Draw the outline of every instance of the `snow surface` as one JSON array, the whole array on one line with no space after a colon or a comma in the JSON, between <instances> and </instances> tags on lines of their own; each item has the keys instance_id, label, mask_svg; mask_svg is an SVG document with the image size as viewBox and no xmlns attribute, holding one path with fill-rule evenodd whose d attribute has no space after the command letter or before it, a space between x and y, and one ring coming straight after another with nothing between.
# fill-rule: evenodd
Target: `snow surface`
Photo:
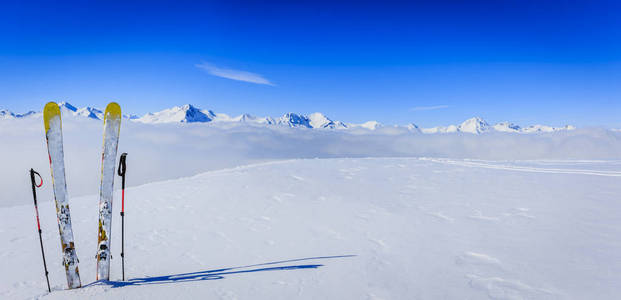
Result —
<instances>
[{"instance_id":1,"label":"snow surface","mask_svg":"<svg viewBox=\"0 0 621 300\"><path fill-rule=\"evenodd\" d=\"M129 188L126 192L126 282L119 282L121 274L119 204L114 212L111 282L94 283L98 195L71 198L76 243L84 289L67 290L60 258L55 213L49 195L41 194L40 210L44 241L53 292L46 292L32 203L0 208L0 239L7 242L0 244L0 299L40 298L45 299L464 299L615 299L621 292L621 203L619 199L621 172L621 161L565 160L505 161L423 158L342 159L338 158L278 161L207 172L199 175ZM128 183L136 180L136 173L132 173L128 156Z\"/></svg>"}]
</instances>

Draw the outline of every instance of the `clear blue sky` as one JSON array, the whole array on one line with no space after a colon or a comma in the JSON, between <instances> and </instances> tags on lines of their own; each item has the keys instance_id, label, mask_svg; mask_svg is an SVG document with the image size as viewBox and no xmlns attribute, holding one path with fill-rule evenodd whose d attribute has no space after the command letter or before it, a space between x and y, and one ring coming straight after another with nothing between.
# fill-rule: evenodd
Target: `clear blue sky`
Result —
<instances>
[{"instance_id":1,"label":"clear blue sky","mask_svg":"<svg viewBox=\"0 0 621 300\"><path fill-rule=\"evenodd\" d=\"M289 111L304 113L320 111L335 119L351 122L360 122L373 119L390 124L416 123L425 126L447 125L477 115L491 122L509 120L523 125L536 124L621 127L621 6L618 1L492 1L432 1L406 4L386 1L364 2L303 1L297 4L223 1L219 2L155 1L126 3L113 1L39 2L15 1L11 4L4 2L0 11L0 107L17 112L40 109L47 100L68 101L77 106L104 107L109 100L119 101L126 113L141 114L187 103L233 115L243 113L277 116Z\"/></svg>"}]
</instances>

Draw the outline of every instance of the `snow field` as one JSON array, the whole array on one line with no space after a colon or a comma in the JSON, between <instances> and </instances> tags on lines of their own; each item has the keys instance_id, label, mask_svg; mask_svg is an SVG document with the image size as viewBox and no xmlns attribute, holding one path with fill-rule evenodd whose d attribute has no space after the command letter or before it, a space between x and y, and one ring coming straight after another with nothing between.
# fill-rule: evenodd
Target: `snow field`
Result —
<instances>
[{"instance_id":1,"label":"snow field","mask_svg":"<svg viewBox=\"0 0 621 300\"><path fill-rule=\"evenodd\" d=\"M617 174L621 169L616 162L596 161L558 161L504 162L405 158L379 159L313 159L280 161L209 172L191 177L147 184L126 190L126 271L127 283L120 283L120 226L119 205L114 206L111 282L93 284L78 290L64 290L66 283L60 261L60 249L52 202L40 202L41 221L53 292L46 294L32 206L28 205L0 208L0 239L10 242L0 244L0 260L4 271L0 273L0 298L17 299L40 297L47 299L171 299L180 298L263 299L612 299L621 292L621 227L618 177L597 174ZM70 199L76 244L83 283L94 282L97 221L97 195ZM581 174L563 170L584 170ZM121 201L117 192L115 202Z\"/></svg>"}]
</instances>

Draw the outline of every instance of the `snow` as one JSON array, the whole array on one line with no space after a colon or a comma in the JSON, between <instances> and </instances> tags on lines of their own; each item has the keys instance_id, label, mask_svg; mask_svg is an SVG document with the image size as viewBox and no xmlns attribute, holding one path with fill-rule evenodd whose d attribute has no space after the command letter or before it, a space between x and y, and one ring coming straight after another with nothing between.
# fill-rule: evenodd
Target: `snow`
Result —
<instances>
[{"instance_id":1,"label":"snow","mask_svg":"<svg viewBox=\"0 0 621 300\"><path fill-rule=\"evenodd\" d=\"M510 122L502 122L494 125L493 124L493 129L499 132L520 132L521 127Z\"/></svg>"},{"instance_id":2,"label":"snow","mask_svg":"<svg viewBox=\"0 0 621 300\"><path fill-rule=\"evenodd\" d=\"M76 115L65 105L63 132L67 186L69 190L73 230L84 288L68 291L61 261L55 209L42 121L36 116L0 120L0 165L4 168L0 176L0 240L1 269L0 276L0 299L117 299L223 298L282 299L612 299L621 292L621 222L618 217L621 168L621 132L598 129L569 129L533 134L513 134L484 129L482 119L447 128L456 134L418 134L419 126L373 126L374 130L353 126L345 130L325 130L269 125L241 121L226 121L225 116L200 109L194 111L215 116L213 121L162 123L123 122L118 151L128 152L126 207L126 282L120 282L120 191L115 186L111 236L111 282L95 283L98 217L98 191L101 175L101 121ZM42 270L28 172L31 167L41 173L45 186L37 189L44 241L53 293L47 294ZM184 119L191 107L180 107ZM483 134L459 133L458 128Z\"/></svg>"},{"instance_id":3,"label":"snow","mask_svg":"<svg viewBox=\"0 0 621 300\"><path fill-rule=\"evenodd\" d=\"M502 160L547 159L621 159L621 132L598 129L580 129L548 133L528 134L489 133L477 135L471 134L419 134L407 127L381 126L374 130L353 127L343 130L292 128L240 122L175 123L153 124L123 121L119 151L129 153L136 177L129 185L135 185L193 175L201 172L270 160L304 158L365 157L416 157L421 156ZM35 117L0 120L0 164L4 171L0 173L0 207L21 203L30 196L28 175L25 171L33 168L42 174L47 183L50 179L48 173L40 171L49 169L49 165L43 132L43 121ZM88 195L99 189L101 173L102 120L63 115L63 122L67 175L67 180L72 183L69 188L71 196ZM52 191L44 189L45 194Z\"/></svg>"},{"instance_id":4,"label":"snow","mask_svg":"<svg viewBox=\"0 0 621 300\"><path fill-rule=\"evenodd\" d=\"M269 117L258 117L245 113L235 117L205 109L198 108L190 104L181 106L177 106L154 113L148 113L142 117L134 115L124 115L123 117L131 121L149 124L178 123L241 123L260 126L277 125L295 128L330 129L350 129L354 130L363 129L372 131L385 126L377 121L368 121L360 124L343 122L334 120L319 112L312 113L307 115L290 112L276 119ZM461 133L478 134L492 132L519 133L545 133L575 130L575 126L567 125L560 127L555 127L544 125L533 125L522 128L510 122L501 122L491 126L486 121L479 117L473 117L457 125L440 126L429 128L420 128L412 123L404 126L396 125L392 127L401 127L416 133L434 134L443 133ZM65 117L84 117L102 121L103 115L101 110L89 107L78 108L66 102L60 102L61 109ZM29 117L39 117L42 115L33 111L23 114L16 114L7 110L0 110L0 120L7 119L15 119ZM413 130L412 125L418 128Z\"/></svg>"},{"instance_id":5,"label":"snow","mask_svg":"<svg viewBox=\"0 0 621 300\"><path fill-rule=\"evenodd\" d=\"M60 108L62 116L63 115L65 115L69 113L69 114L74 115L75 112L77 112L77 108L69 103L64 101L57 103Z\"/></svg>"},{"instance_id":6,"label":"snow","mask_svg":"<svg viewBox=\"0 0 621 300\"><path fill-rule=\"evenodd\" d=\"M139 122L156 124L158 123L181 122L185 123L200 122L208 122L214 119L216 116L212 111L206 110L201 110L191 105L188 104L183 106L176 106L170 109L166 109L162 111L154 113L149 113L135 120Z\"/></svg>"},{"instance_id":7,"label":"snow","mask_svg":"<svg viewBox=\"0 0 621 300\"><path fill-rule=\"evenodd\" d=\"M100 110L95 108L89 107L78 108L67 102L59 102L58 104L60 108L62 115L64 119L74 117L83 117L92 119L97 120L103 120L103 112ZM31 111L18 117L22 118L27 117L39 117L42 115L34 112L35 111Z\"/></svg>"},{"instance_id":8,"label":"snow","mask_svg":"<svg viewBox=\"0 0 621 300\"><path fill-rule=\"evenodd\" d=\"M15 118L15 114L5 109L1 109L3 110L0 110L0 119L13 119Z\"/></svg>"},{"instance_id":9,"label":"snow","mask_svg":"<svg viewBox=\"0 0 621 300\"><path fill-rule=\"evenodd\" d=\"M94 108L88 107L84 107L86 108L80 108L75 111L75 115L86 117L99 120L103 120L103 112L100 110Z\"/></svg>"},{"instance_id":10,"label":"snow","mask_svg":"<svg viewBox=\"0 0 621 300\"><path fill-rule=\"evenodd\" d=\"M563 127L554 127L542 125L533 125L522 129L522 132L526 133L545 132L552 132L564 130L575 130L575 126L567 125Z\"/></svg>"},{"instance_id":11,"label":"snow","mask_svg":"<svg viewBox=\"0 0 621 300\"><path fill-rule=\"evenodd\" d=\"M478 134L493 132L512 133L547 133L576 130L576 126L568 125L561 127L555 127L543 125L533 125L523 128L518 125L507 121L498 123L490 126L486 121L479 117L475 117L469 119L458 125L441 126L421 129L422 132L427 134L448 133L455 133L459 132L463 133Z\"/></svg>"},{"instance_id":12,"label":"snow","mask_svg":"<svg viewBox=\"0 0 621 300\"><path fill-rule=\"evenodd\" d=\"M412 123L410 124L409 124L405 127L410 131L416 133L422 133L422 131L418 125Z\"/></svg>"},{"instance_id":13,"label":"snow","mask_svg":"<svg viewBox=\"0 0 621 300\"><path fill-rule=\"evenodd\" d=\"M21 114L16 114L8 110L4 109L0 110L0 120L13 119L29 117L37 116L41 116L43 114L32 111L31 111Z\"/></svg>"},{"instance_id":14,"label":"snow","mask_svg":"<svg viewBox=\"0 0 621 300\"><path fill-rule=\"evenodd\" d=\"M313 128L321 128L340 129L344 129L348 127L343 123L339 121L334 121L330 119L321 113L317 112L309 115L307 117L309 120L309 125Z\"/></svg>"},{"instance_id":15,"label":"snow","mask_svg":"<svg viewBox=\"0 0 621 300\"><path fill-rule=\"evenodd\" d=\"M469 133L478 134L485 132L489 130L489 125L484 120L479 117L474 117L463 122L457 129L457 131L461 132L465 132Z\"/></svg>"},{"instance_id":16,"label":"snow","mask_svg":"<svg viewBox=\"0 0 621 300\"><path fill-rule=\"evenodd\" d=\"M370 130L374 130L378 128L382 127L382 124L376 121L368 121L361 124L348 124L349 127L354 128L362 128Z\"/></svg>"},{"instance_id":17,"label":"snow","mask_svg":"<svg viewBox=\"0 0 621 300\"><path fill-rule=\"evenodd\" d=\"M246 123L251 123L269 125L274 124L277 122L275 120L269 117L263 117L265 118L257 117L253 116L249 114L243 114L238 116L231 119L231 120L235 122Z\"/></svg>"},{"instance_id":18,"label":"snow","mask_svg":"<svg viewBox=\"0 0 621 300\"><path fill-rule=\"evenodd\" d=\"M286 113L281 117L277 120L277 124L295 128L297 127L312 128L310 124L310 121L306 116L300 115L293 113Z\"/></svg>"},{"instance_id":19,"label":"snow","mask_svg":"<svg viewBox=\"0 0 621 300\"><path fill-rule=\"evenodd\" d=\"M618 217L621 205L618 199L621 161L567 160L501 161L439 158L336 158L283 160L207 172L194 176L136 186L126 190L126 282L121 282L119 204L113 214L111 282L94 283L97 216L97 194L70 199L81 274L86 287L67 291L60 259L55 213L49 194L40 192L40 212L53 293L47 294L31 203L0 208L0 239L7 242L0 244L1 268L12 272L0 272L0 299L169 299L174 298L281 299L614 299L621 291L621 223ZM128 157L128 183L138 178L131 166L131 153Z\"/></svg>"},{"instance_id":20,"label":"snow","mask_svg":"<svg viewBox=\"0 0 621 300\"><path fill-rule=\"evenodd\" d=\"M455 125L450 125L445 127L443 126L436 127L430 128L425 128L421 129L423 133L429 134L442 133L454 133L459 131L459 127Z\"/></svg>"}]
</instances>

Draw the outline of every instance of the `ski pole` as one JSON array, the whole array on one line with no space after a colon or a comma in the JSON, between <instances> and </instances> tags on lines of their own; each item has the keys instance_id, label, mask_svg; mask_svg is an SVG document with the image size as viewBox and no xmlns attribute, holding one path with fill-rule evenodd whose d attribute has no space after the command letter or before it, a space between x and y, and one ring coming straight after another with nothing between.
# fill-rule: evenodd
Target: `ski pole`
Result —
<instances>
[{"instance_id":1,"label":"ski pole","mask_svg":"<svg viewBox=\"0 0 621 300\"><path fill-rule=\"evenodd\" d=\"M34 202L34 206L36 215L37 227L39 236L42 255L45 274L48 288L48 292L52 292L51 291L49 280L48 273L44 251L42 240L42 231L40 225L36 193L36 188L43 186L43 180L39 173L35 171L31 168L30 170L30 174L32 190ZM36 185L35 177L35 173L39 177L40 183Z\"/></svg>"},{"instance_id":2,"label":"ski pole","mask_svg":"<svg viewBox=\"0 0 621 300\"><path fill-rule=\"evenodd\" d=\"M126 161L127 153L122 153L120 157L118 172L118 175L122 177L122 203L121 210L120 214L122 219L122 244L121 255L120 253L122 260L122 278L123 282L125 280L124 265L124 197L125 181L126 165Z\"/></svg>"}]
</instances>

